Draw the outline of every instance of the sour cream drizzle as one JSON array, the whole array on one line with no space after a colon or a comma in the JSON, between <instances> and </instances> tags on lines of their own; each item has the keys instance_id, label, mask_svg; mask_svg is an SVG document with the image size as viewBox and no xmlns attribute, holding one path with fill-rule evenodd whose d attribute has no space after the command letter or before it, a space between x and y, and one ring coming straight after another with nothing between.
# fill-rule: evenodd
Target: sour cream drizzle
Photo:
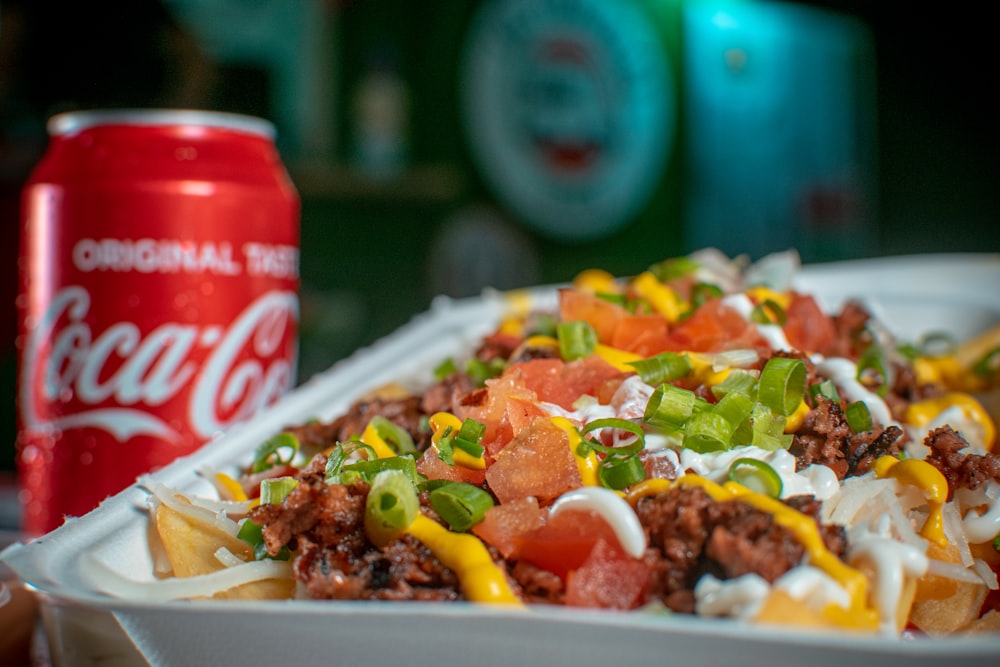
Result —
<instances>
[{"instance_id":1,"label":"sour cream drizzle","mask_svg":"<svg viewBox=\"0 0 1000 667\"><path fill-rule=\"evenodd\" d=\"M966 539L971 543L976 544L986 542L1000 534L1000 484L991 481L984 490L986 509L982 511L976 508L969 509L962 521L962 526Z\"/></svg>"},{"instance_id":2,"label":"sour cream drizzle","mask_svg":"<svg viewBox=\"0 0 1000 667\"><path fill-rule=\"evenodd\" d=\"M782 479L782 498L798 495L813 495L822 500L832 497L839 489L839 483L835 473L828 467L821 465L812 465L796 473L796 458L787 451L782 449L771 451L751 446L747 446L719 452L698 453L688 449L682 449L679 454L679 462L682 467L720 484L727 480L730 467L735 460L741 458L753 458L768 463Z\"/></svg>"},{"instance_id":3,"label":"sour cream drizzle","mask_svg":"<svg viewBox=\"0 0 1000 667\"><path fill-rule=\"evenodd\" d=\"M831 604L846 610L850 605L850 599L845 590L827 574L814 566L802 565L789 570L770 585L760 575L750 574L723 581L711 575L705 575L697 583L694 590L696 601L696 612L703 616L726 616L750 620L754 618L772 590L781 590L793 598L803 602L815 611L820 612Z\"/></svg>"},{"instance_id":4,"label":"sour cream drizzle","mask_svg":"<svg viewBox=\"0 0 1000 667\"><path fill-rule=\"evenodd\" d=\"M876 394L864 387L857 379L857 365L848 359L838 357L824 358L818 357L814 360L818 373L830 379L839 389L842 396L849 401L863 401L868 407L873 419L885 426L896 423L893 419L887 404Z\"/></svg>"},{"instance_id":5,"label":"sour cream drizzle","mask_svg":"<svg viewBox=\"0 0 1000 667\"><path fill-rule=\"evenodd\" d=\"M873 602L879 613L880 628L883 632L894 634L900 630L897 626L897 615L900 597L906 577L918 577L927 572L929 562L925 553L912 545L904 543L888 537L888 522L884 516L874 531L856 531L857 535L850 541L851 547L848 556L849 563L856 568L860 564L867 564L874 572Z\"/></svg>"}]
</instances>

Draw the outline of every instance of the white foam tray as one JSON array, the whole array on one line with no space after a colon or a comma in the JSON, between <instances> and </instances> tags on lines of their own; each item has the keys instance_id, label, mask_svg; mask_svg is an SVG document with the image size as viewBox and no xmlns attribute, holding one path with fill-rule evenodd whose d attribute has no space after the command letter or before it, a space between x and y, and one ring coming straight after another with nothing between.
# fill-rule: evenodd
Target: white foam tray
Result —
<instances>
[{"instance_id":1,"label":"white foam tray","mask_svg":"<svg viewBox=\"0 0 1000 667\"><path fill-rule=\"evenodd\" d=\"M935 665L948 658L1000 658L1000 635L928 641L844 636L745 626L722 620L541 608L518 611L463 604L395 603L339 603L301 600L264 602L216 601L147 602L109 598L97 590L82 567L87 558L98 559L124 576L140 580L152 579L152 560L147 545L146 492L134 486L105 501L99 508L28 544L15 544L0 553L0 559L42 594L58 645L54 649L75 664L128 664L140 655L152 665L325 663L374 667L406 664L535 665L602 666L618 664L766 667L809 664L819 667L860 660L900 666ZM441 299L399 331L313 378L265 413L156 473L156 480L190 493L211 493L207 483L194 473L199 468L228 469L247 461L257 444L282 428L314 418L329 419L343 411L358 396L385 383L402 379L429 381L431 369L447 356L472 349L481 336L495 327L506 303L499 294L464 300ZM832 306L859 295L903 338L943 329L965 337L1000 323L1000 254L915 256L834 263L804 268L795 284ZM554 303L554 289L541 287L530 292L537 303Z\"/></svg>"}]
</instances>

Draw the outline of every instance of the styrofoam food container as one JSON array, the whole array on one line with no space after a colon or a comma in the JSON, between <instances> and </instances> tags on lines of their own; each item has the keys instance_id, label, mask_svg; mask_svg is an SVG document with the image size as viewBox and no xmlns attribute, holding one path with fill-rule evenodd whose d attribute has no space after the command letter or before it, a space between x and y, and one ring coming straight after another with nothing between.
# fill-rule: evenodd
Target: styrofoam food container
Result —
<instances>
[{"instance_id":1,"label":"styrofoam food container","mask_svg":"<svg viewBox=\"0 0 1000 667\"><path fill-rule=\"evenodd\" d=\"M89 574L96 560L125 577L148 582L154 575L147 537L146 491L135 485L104 502L99 508L28 544L17 543L0 553L0 559L40 593L55 652L75 664L130 664L143 658L152 665L317 663L374 667L407 664L528 665L730 665L771 667L808 664L818 667L860 660L909 667L940 664L942 659L1000 658L1000 636L969 636L935 640L864 637L742 625L733 621L680 616L535 607L522 611L468 604L291 601L148 601L111 598L101 593ZM495 328L509 301L502 294L484 294L480 299L439 300L400 330L316 376L257 418L228 432L199 451L153 474L155 480L185 492L210 496L209 484L195 473L197 469L234 470L237 463L246 463L259 443L282 428L315 418L331 420L366 392L392 381L429 384L432 369L446 357L470 352L482 336ZM965 338L1000 323L1000 254L914 256L805 266L795 284L832 307L858 295L903 339L945 329ZM553 287L528 290L533 303L555 304Z\"/></svg>"}]
</instances>

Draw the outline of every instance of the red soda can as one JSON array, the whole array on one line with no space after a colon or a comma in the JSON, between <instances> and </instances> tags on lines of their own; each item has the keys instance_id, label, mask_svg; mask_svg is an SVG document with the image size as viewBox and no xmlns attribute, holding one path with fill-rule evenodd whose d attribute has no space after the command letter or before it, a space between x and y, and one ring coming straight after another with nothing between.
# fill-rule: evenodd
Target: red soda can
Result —
<instances>
[{"instance_id":1,"label":"red soda can","mask_svg":"<svg viewBox=\"0 0 1000 667\"><path fill-rule=\"evenodd\" d=\"M274 145L274 125L262 119L219 112L151 110L112 110L66 113L49 119L49 147L23 190L19 271L18 477L23 510L22 529L29 535L43 534L63 523L64 517L82 515L135 481L136 477L192 452L225 429L273 403L295 384L298 338L299 198Z\"/></svg>"}]
</instances>

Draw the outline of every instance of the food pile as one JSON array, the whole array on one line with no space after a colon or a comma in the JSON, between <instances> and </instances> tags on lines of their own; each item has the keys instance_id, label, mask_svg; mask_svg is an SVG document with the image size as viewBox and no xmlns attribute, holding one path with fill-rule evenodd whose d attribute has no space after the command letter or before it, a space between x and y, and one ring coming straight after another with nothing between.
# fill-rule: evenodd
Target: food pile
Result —
<instances>
[{"instance_id":1,"label":"food pile","mask_svg":"<svg viewBox=\"0 0 1000 667\"><path fill-rule=\"evenodd\" d=\"M893 635L1000 631L1000 465L994 421L984 404L1000 385L1000 329L960 343L938 334L900 341L861 302L849 301L826 313L815 297L792 288L796 259L788 253L753 264L706 251L667 260L625 279L592 269L558 291L557 306L548 310L525 308L511 295L511 313L473 350L455 350L416 393L396 384L361 398L333 421L298 424L265 441L241 472L201 471L219 489L220 499L189 498L148 480L162 587L163 597L308 598L342 600L466 601L508 605L553 605L682 614Z\"/></svg>"}]
</instances>

